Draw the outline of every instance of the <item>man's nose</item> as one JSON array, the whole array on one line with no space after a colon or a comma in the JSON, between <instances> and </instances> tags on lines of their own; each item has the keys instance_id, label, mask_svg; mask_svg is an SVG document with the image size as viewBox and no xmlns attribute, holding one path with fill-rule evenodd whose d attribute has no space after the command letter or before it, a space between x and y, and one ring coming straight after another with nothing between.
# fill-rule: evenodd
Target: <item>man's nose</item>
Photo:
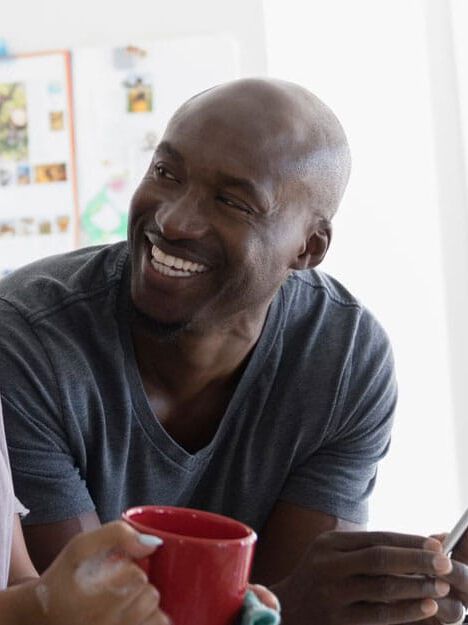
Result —
<instances>
[{"instance_id":1,"label":"man's nose","mask_svg":"<svg viewBox=\"0 0 468 625\"><path fill-rule=\"evenodd\" d=\"M157 226L162 235L168 240L187 239L194 239L203 237L208 231L210 226L206 212L202 207L200 199L189 193L188 193L174 201L167 200L156 209L154 217Z\"/></svg>"}]
</instances>

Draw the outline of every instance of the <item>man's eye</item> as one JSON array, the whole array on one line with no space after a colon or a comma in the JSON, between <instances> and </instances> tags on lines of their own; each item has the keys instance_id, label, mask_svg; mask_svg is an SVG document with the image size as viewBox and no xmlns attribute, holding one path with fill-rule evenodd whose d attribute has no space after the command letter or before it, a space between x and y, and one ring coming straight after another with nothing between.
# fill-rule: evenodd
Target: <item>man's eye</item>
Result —
<instances>
[{"instance_id":1,"label":"man's eye","mask_svg":"<svg viewBox=\"0 0 468 625\"><path fill-rule=\"evenodd\" d=\"M161 165L156 165L155 168L155 172L158 177L163 178L174 181L177 181L177 178L168 170L163 166Z\"/></svg>"},{"instance_id":2,"label":"man's eye","mask_svg":"<svg viewBox=\"0 0 468 625\"><path fill-rule=\"evenodd\" d=\"M235 201L230 198L223 196L218 196L218 200L219 200L226 205L237 209L248 214L250 214L254 211L248 206L242 203L238 202Z\"/></svg>"}]
</instances>

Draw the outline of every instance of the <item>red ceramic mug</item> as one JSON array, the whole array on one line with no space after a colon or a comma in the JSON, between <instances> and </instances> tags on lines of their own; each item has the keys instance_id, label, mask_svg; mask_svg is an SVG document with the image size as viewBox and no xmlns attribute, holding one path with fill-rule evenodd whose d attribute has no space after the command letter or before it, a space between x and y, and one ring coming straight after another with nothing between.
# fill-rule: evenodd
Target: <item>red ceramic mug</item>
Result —
<instances>
[{"instance_id":1,"label":"red ceramic mug","mask_svg":"<svg viewBox=\"0 0 468 625\"><path fill-rule=\"evenodd\" d=\"M143 506L129 509L123 515L123 519L139 532L159 536L164 542L151 556L140 563L148 575L150 582L159 590L161 597L161 607L171 618L173 625L233 625L242 605L249 578L257 536L251 528L228 517L199 510L166 506Z\"/></svg>"}]
</instances>

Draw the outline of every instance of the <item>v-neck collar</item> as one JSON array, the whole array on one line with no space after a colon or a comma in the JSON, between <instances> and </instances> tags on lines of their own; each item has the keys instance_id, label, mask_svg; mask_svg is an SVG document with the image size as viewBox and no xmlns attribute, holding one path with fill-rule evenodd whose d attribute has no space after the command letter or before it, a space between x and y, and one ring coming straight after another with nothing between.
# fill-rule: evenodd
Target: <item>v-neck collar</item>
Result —
<instances>
[{"instance_id":1,"label":"v-neck collar","mask_svg":"<svg viewBox=\"0 0 468 625\"><path fill-rule=\"evenodd\" d=\"M190 453L173 439L153 413L147 397L138 367L129 320L131 307L130 288L130 261L128 257L122 272L120 291L117 300L117 318L124 355L126 372L135 417L153 445L174 462L189 471L193 470L201 463L207 461L222 439L228 434L231 424L242 404L247 400L249 392L264 364L271 354L272 350L280 348L277 344L278 333L282 331L283 302L282 289L277 293L269 308L263 329L240 379L214 436L209 444L194 453Z\"/></svg>"}]
</instances>

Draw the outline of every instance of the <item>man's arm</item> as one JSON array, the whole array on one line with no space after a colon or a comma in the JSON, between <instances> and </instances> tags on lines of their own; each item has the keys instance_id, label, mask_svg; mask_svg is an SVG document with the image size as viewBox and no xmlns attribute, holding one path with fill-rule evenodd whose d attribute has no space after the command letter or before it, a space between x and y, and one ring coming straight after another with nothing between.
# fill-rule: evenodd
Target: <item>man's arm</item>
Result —
<instances>
[{"instance_id":1,"label":"man's arm","mask_svg":"<svg viewBox=\"0 0 468 625\"><path fill-rule=\"evenodd\" d=\"M279 500L259 537L252 578L254 582L266 585L275 584L288 576L298 564L305 552L316 538L324 532L333 530L346 531L354 531L366 529L365 527L315 510L311 510Z\"/></svg>"},{"instance_id":2,"label":"man's arm","mask_svg":"<svg viewBox=\"0 0 468 625\"><path fill-rule=\"evenodd\" d=\"M94 530L101 526L98 516L95 512L90 512L68 520L60 522L34 525L24 526L23 530L27 548L32 561L38 572L41 573L49 566L66 544L77 534Z\"/></svg>"},{"instance_id":3,"label":"man's arm","mask_svg":"<svg viewBox=\"0 0 468 625\"><path fill-rule=\"evenodd\" d=\"M429 625L440 625L438 618L429 618L437 612L437 601L449 592L449 586L441 581L451 567L449 559L441 554L441 542L423 537L385 532L362 532L360 526L317 511L310 510L284 502L278 502L260 537L254 571L254 581L269 585L281 600L284 625L330 625L337 623L344 625L375 625L414 624L422 620ZM460 604L455 604L448 613L442 607L441 612L451 617L442 622L452 622Z\"/></svg>"}]
</instances>

